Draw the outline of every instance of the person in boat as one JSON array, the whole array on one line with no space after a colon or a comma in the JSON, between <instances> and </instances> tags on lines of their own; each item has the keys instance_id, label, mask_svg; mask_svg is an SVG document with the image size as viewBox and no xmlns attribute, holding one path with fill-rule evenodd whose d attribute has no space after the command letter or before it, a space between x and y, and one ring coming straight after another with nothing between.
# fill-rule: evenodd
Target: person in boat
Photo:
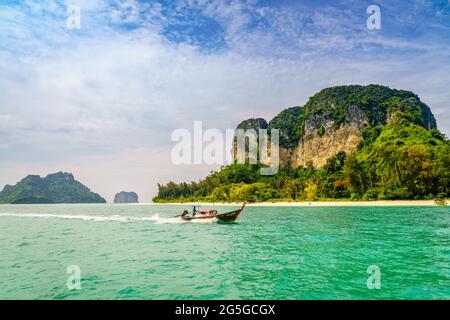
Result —
<instances>
[{"instance_id":1,"label":"person in boat","mask_svg":"<svg viewBox=\"0 0 450 320\"><path fill-rule=\"evenodd\" d=\"M184 210L181 216L183 217L189 214L190 213L186 210Z\"/></svg>"},{"instance_id":2,"label":"person in boat","mask_svg":"<svg viewBox=\"0 0 450 320\"><path fill-rule=\"evenodd\" d=\"M198 207L197 206L193 206L193 210L192 215L194 218L195 216L196 215L198 211Z\"/></svg>"}]
</instances>

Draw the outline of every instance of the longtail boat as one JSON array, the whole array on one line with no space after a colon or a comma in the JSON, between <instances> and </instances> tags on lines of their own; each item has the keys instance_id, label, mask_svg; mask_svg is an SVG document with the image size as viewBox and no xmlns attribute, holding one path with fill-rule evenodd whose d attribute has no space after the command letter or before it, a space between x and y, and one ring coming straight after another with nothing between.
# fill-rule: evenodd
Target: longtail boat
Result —
<instances>
[{"instance_id":1,"label":"longtail boat","mask_svg":"<svg viewBox=\"0 0 450 320\"><path fill-rule=\"evenodd\" d=\"M434 200L434 204L438 206L447 206L447 202L445 200L445 195L447 194L443 193L439 193L435 199Z\"/></svg>"},{"instance_id":2,"label":"longtail boat","mask_svg":"<svg viewBox=\"0 0 450 320\"><path fill-rule=\"evenodd\" d=\"M233 211L222 213L218 213L217 210L203 211L199 211L196 216L188 216L188 213L186 209L181 216L182 219L186 221L212 219L216 218L220 221L227 222L234 222L238 217L243 210L246 204L246 202L244 202L241 208L238 209Z\"/></svg>"},{"instance_id":3,"label":"longtail boat","mask_svg":"<svg viewBox=\"0 0 450 320\"><path fill-rule=\"evenodd\" d=\"M438 206L446 206L449 204L443 199L435 199L434 202L435 205Z\"/></svg>"}]
</instances>

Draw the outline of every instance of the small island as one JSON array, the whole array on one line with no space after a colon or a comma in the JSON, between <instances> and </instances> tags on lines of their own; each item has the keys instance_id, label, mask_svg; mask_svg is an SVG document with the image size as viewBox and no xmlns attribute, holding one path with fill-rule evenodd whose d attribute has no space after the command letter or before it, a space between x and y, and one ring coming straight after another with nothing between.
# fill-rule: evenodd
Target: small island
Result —
<instances>
[{"instance_id":1,"label":"small island","mask_svg":"<svg viewBox=\"0 0 450 320\"><path fill-rule=\"evenodd\" d=\"M106 203L106 200L96 193L92 192L89 188L77 181L71 173L63 172L59 172L50 174L43 178L38 175L29 175L13 186L7 184L0 193L0 203L7 204L41 204L64 203Z\"/></svg>"},{"instance_id":2,"label":"small island","mask_svg":"<svg viewBox=\"0 0 450 320\"><path fill-rule=\"evenodd\" d=\"M135 192L129 192L121 191L115 195L114 202L115 203L139 203L138 196Z\"/></svg>"}]
</instances>

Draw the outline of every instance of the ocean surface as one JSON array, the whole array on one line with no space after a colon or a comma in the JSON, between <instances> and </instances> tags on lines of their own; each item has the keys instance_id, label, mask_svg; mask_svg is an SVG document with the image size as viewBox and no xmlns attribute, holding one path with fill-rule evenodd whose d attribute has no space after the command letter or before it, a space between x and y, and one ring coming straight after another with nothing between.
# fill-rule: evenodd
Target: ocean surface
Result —
<instances>
[{"instance_id":1,"label":"ocean surface","mask_svg":"<svg viewBox=\"0 0 450 320\"><path fill-rule=\"evenodd\" d=\"M166 205L0 205L0 299L450 299L450 207L247 207L234 225L213 222L182 222L172 216L181 212L184 206ZM380 270L380 289L369 289L367 283L372 273L367 272L369 265ZM80 290L70 286L74 268L80 271ZM231 207L217 207L222 211Z\"/></svg>"}]
</instances>

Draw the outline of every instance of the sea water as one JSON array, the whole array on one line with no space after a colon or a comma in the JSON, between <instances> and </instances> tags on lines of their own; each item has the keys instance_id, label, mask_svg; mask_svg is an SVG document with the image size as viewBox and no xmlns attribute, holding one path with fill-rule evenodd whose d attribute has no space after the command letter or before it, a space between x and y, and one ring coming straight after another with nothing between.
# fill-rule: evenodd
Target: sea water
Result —
<instances>
[{"instance_id":1,"label":"sea water","mask_svg":"<svg viewBox=\"0 0 450 320\"><path fill-rule=\"evenodd\" d=\"M222 224L215 221L186 222L174 217L186 207L173 205L0 205L0 299L450 299L450 207L247 207L235 224ZM67 281L74 275L73 270L79 270L78 290ZM379 289L371 285L374 275L372 270L379 270L378 279ZM217 207L219 211L230 210L230 207Z\"/></svg>"}]
</instances>

